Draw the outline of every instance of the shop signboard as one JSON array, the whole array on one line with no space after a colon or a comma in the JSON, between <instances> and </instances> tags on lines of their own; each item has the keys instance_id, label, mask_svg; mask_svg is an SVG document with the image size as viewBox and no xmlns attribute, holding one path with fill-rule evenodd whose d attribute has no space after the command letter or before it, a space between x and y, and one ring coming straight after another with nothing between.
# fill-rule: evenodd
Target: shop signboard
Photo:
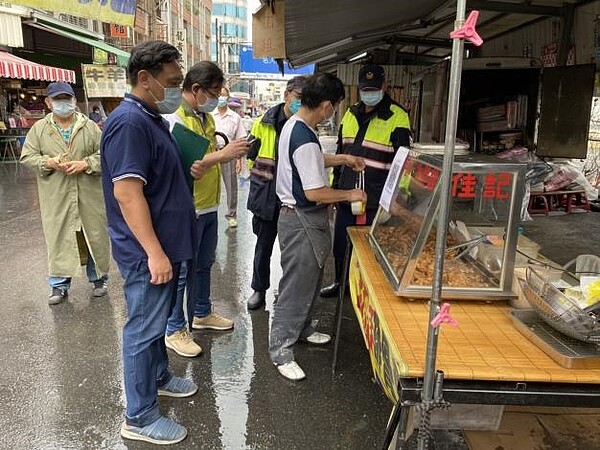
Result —
<instances>
[{"instance_id":1,"label":"shop signboard","mask_svg":"<svg viewBox=\"0 0 600 450\"><path fill-rule=\"evenodd\" d=\"M405 375L408 371L408 367L402 359L395 346L393 337L380 317L373 287L368 284L364 276L355 251L351 258L349 274L349 284L353 306L355 310L370 357L374 375L387 397L395 403L398 399L398 381L401 375Z\"/></svg>"},{"instance_id":2,"label":"shop signboard","mask_svg":"<svg viewBox=\"0 0 600 450\"><path fill-rule=\"evenodd\" d=\"M82 70L86 94L88 98L124 97L127 88L126 77L126 72L125 68L115 66L82 64Z\"/></svg>"},{"instance_id":3,"label":"shop signboard","mask_svg":"<svg viewBox=\"0 0 600 450\"><path fill-rule=\"evenodd\" d=\"M255 74L262 77L272 75L279 77L281 76L277 63L273 57L259 57L256 53L252 46L242 46L240 53L240 73ZM307 75L314 73L315 65L311 64L296 69L292 69L286 65L284 71L286 76Z\"/></svg>"},{"instance_id":4,"label":"shop signboard","mask_svg":"<svg viewBox=\"0 0 600 450\"><path fill-rule=\"evenodd\" d=\"M253 14L252 29L253 41L256 57L286 58L285 47L285 1L277 0L270 6L264 3L259 10Z\"/></svg>"},{"instance_id":5,"label":"shop signboard","mask_svg":"<svg viewBox=\"0 0 600 450\"><path fill-rule=\"evenodd\" d=\"M184 74L187 70L187 34L185 29L180 29L176 31L176 41L175 46L180 53L181 57L181 64Z\"/></svg>"},{"instance_id":6,"label":"shop signboard","mask_svg":"<svg viewBox=\"0 0 600 450\"><path fill-rule=\"evenodd\" d=\"M133 26L135 17L136 5L136 0L130 0L92 1L88 0L11 0L10 4L20 5L43 10L62 13L66 11L70 14L74 16L96 19L100 21L110 23L128 26Z\"/></svg>"},{"instance_id":7,"label":"shop signboard","mask_svg":"<svg viewBox=\"0 0 600 450\"><path fill-rule=\"evenodd\" d=\"M99 64L104 65L108 63L108 52L105 51L101 49L94 47L93 50L93 60L94 64Z\"/></svg>"},{"instance_id":8,"label":"shop signboard","mask_svg":"<svg viewBox=\"0 0 600 450\"><path fill-rule=\"evenodd\" d=\"M111 37L122 38L127 38L128 36L128 27L118 24L110 24L110 35Z\"/></svg>"}]
</instances>

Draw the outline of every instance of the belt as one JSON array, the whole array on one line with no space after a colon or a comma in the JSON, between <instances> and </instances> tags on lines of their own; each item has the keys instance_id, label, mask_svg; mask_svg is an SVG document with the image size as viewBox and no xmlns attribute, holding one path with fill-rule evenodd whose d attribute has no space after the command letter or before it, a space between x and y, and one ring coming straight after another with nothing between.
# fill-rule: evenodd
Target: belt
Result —
<instances>
[{"instance_id":1,"label":"belt","mask_svg":"<svg viewBox=\"0 0 600 450\"><path fill-rule=\"evenodd\" d=\"M286 212L293 213L295 209L295 205L283 204L282 203L280 211L282 212Z\"/></svg>"}]
</instances>

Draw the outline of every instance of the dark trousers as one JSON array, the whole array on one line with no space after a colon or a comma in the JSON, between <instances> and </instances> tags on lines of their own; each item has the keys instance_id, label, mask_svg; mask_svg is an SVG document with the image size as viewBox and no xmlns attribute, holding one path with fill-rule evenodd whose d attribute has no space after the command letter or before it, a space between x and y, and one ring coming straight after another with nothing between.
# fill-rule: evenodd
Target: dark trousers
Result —
<instances>
[{"instance_id":1,"label":"dark trousers","mask_svg":"<svg viewBox=\"0 0 600 450\"><path fill-rule=\"evenodd\" d=\"M251 286L254 291L260 292L264 292L270 288L270 265L272 252L277 235L277 226L279 215L279 210L277 210L273 220L264 220L255 215L253 216L252 223L253 232L257 237L257 241L255 247L252 282Z\"/></svg>"},{"instance_id":2,"label":"dark trousers","mask_svg":"<svg viewBox=\"0 0 600 450\"><path fill-rule=\"evenodd\" d=\"M357 216L353 215L349 203L338 203L336 213L333 240L333 254L335 261L335 281L340 282L342 277L343 265L347 244L347 235L346 228L350 226L356 226L356 220ZM366 225L369 226L373 223L377 210L375 209L368 209L367 212Z\"/></svg>"}]
</instances>

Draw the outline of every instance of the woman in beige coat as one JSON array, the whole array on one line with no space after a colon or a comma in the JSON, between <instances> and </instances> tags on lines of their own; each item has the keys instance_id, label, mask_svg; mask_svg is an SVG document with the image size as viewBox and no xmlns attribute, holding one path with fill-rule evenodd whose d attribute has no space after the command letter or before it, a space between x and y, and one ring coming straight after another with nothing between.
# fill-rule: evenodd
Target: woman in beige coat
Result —
<instances>
[{"instance_id":1,"label":"woman in beige coat","mask_svg":"<svg viewBox=\"0 0 600 450\"><path fill-rule=\"evenodd\" d=\"M95 123L82 114L75 111L75 93L69 84L59 82L48 85L46 104L53 111L34 124L28 133L21 154L20 162L37 174L38 191L42 223L48 253L49 281L52 292L48 301L51 305L59 303L66 298L72 277L79 274L81 265L86 264L86 270L89 281L94 284L93 297L102 297L108 292L106 284L110 257L110 251L101 181L99 146L101 132Z\"/></svg>"}]
</instances>

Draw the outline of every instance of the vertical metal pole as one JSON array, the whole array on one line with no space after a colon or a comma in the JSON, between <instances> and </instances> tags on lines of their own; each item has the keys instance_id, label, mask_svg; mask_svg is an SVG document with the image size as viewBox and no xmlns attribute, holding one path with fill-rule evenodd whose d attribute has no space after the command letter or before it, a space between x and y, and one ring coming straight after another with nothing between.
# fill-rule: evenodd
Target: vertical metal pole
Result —
<instances>
[{"instance_id":1,"label":"vertical metal pole","mask_svg":"<svg viewBox=\"0 0 600 450\"><path fill-rule=\"evenodd\" d=\"M431 402L433 398L436 372L435 366L439 333L439 328L435 328L430 324L440 310L443 279L443 269L446 240L451 200L451 183L459 100L464 43L462 39L454 38L453 43L449 87L449 94L445 138L445 148L441 179L441 190L436 239L436 247L432 296L430 303L424 381L421 395L421 399L424 404ZM465 20L466 0L458 0L455 29L459 28L463 25ZM426 450L429 444L427 433L420 433L418 443L419 450Z\"/></svg>"}]
</instances>

